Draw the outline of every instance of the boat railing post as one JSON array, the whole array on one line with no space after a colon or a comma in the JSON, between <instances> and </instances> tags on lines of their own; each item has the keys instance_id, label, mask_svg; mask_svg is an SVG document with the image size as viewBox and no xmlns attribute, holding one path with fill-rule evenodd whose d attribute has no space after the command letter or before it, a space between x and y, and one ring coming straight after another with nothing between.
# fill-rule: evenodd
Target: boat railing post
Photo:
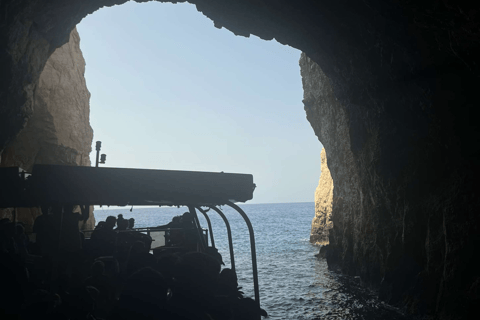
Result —
<instances>
[{"instance_id":1,"label":"boat railing post","mask_svg":"<svg viewBox=\"0 0 480 320\"><path fill-rule=\"evenodd\" d=\"M254 288L255 300L260 308L259 288L258 281L258 273L257 268L256 253L254 233L253 228L250 221L248 217L245 213L240 207L229 201L225 204L231 207L238 212L242 216L246 223L249 231L250 238L251 252L252 266L253 272Z\"/></svg>"},{"instance_id":2,"label":"boat railing post","mask_svg":"<svg viewBox=\"0 0 480 320\"><path fill-rule=\"evenodd\" d=\"M199 222L197 214L194 206L188 205L189 211L192 215L196 226L197 232L203 252L205 252L206 248L202 230L201 231L201 226Z\"/></svg>"},{"instance_id":3,"label":"boat railing post","mask_svg":"<svg viewBox=\"0 0 480 320\"><path fill-rule=\"evenodd\" d=\"M215 248L215 244L214 240L213 231L211 223L211 220L210 220L208 215L207 215L206 211L202 210L200 207L196 207L196 209L200 211L202 213L206 220L208 225L209 231L207 231L207 236L210 235L210 239L213 247Z\"/></svg>"},{"instance_id":4,"label":"boat railing post","mask_svg":"<svg viewBox=\"0 0 480 320\"><path fill-rule=\"evenodd\" d=\"M215 211L220 215L224 222L226 226L228 239L229 244L230 258L231 264L231 268L235 273L235 263L233 245L231 230L230 225L228 220L222 211L216 207L212 206L213 207L208 207Z\"/></svg>"}]
</instances>

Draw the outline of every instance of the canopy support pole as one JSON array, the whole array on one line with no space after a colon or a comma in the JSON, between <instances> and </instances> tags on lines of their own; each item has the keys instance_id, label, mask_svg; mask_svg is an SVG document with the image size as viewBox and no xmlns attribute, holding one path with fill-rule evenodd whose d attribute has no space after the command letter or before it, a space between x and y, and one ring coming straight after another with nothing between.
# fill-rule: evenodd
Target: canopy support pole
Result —
<instances>
[{"instance_id":1,"label":"canopy support pole","mask_svg":"<svg viewBox=\"0 0 480 320\"><path fill-rule=\"evenodd\" d=\"M215 245L213 231L212 227L211 222L208 215L207 215L206 211L202 210L200 207L196 207L196 209L200 211L202 213L206 220L208 225L210 235L210 239L212 244L212 247L215 248Z\"/></svg>"},{"instance_id":2,"label":"canopy support pole","mask_svg":"<svg viewBox=\"0 0 480 320\"><path fill-rule=\"evenodd\" d=\"M195 223L198 235L202 249L203 252L207 251L206 250L205 240L203 236L203 234L201 230L201 226L199 222L197 214L194 206L189 205L188 208L189 208L189 212L192 214L194 222Z\"/></svg>"},{"instance_id":3,"label":"canopy support pole","mask_svg":"<svg viewBox=\"0 0 480 320\"><path fill-rule=\"evenodd\" d=\"M235 261L234 257L233 244L231 230L230 225L228 220L224 214L221 210L213 206L212 207L208 207L210 208L217 212L222 218L225 223L227 231L229 246L230 256L231 268L235 273Z\"/></svg>"},{"instance_id":4,"label":"canopy support pole","mask_svg":"<svg viewBox=\"0 0 480 320\"><path fill-rule=\"evenodd\" d=\"M256 255L255 241L253 228L250 221L248 217L245 213L240 207L229 201L227 201L226 204L236 210L242 217L245 221L247 225L249 232L250 237L251 253L252 264L253 274L254 286L255 300L260 308L259 288Z\"/></svg>"}]
</instances>

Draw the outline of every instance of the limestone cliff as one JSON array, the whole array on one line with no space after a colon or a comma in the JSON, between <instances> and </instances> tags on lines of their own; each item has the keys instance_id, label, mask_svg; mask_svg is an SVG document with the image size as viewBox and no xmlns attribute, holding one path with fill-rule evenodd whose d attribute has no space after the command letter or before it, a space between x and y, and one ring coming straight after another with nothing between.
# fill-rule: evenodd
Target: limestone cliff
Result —
<instances>
[{"instance_id":1,"label":"limestone cliff","mask_svg":"<svg viewBox=\"0 0 480 320\"><path fill-rule=\"evenodd\" d=\"M310 242L323 246L328 244L328 239L329 231L333 226L331 219L333 195L333 191L334 187L332 178L327 163L325 148L322 148L321 155L321 174L319 182L315 192L315 217L313 218L310 238Z\"/></svg>"},{"instance_id":2,"label":"limestone cliff","mask_svg":"<svg viewBox=\"0 0 480 320\"><path fill-rule=\"evenodd\" d=\"M363 283L379 290L379 297L390 303L407 306L411 313L435 313L449 319L461 319L478 299L479 286L478 273L474 269L476 264L469 255L478 244L478 218L474 215L476 204L473 200L476 189L472 159L462 155L459 142L453 135L443 142L447 143L441 149L438 139L449 126L439 115L430 114L428 118L420 112L401 128L396 123L408 115L386 113L380 98L373 104L377 107L366 110L361 104L341 102L334 93L333 82L313 60L302 54L300 62L304 94L304 104L307 118L328 153L329 167L334 183L332 210L333 227L329 233L329 248L325 254L329 266L351 275L359 275ZM392 104L397 102L392 97L401 95L405 92L415 92L416 82L397 83L396 87L382 89L390 93L384 95ZM403 96L405 105L409 105L416 99L414 93ZM454 88L454 79L444 75L443 81ZM463 163L463 169L457 166L447 170L447 163ZM397 138L399 134L411 137L405 140ZM427 115L430 108L426 105L423 109ZM429 130L422 129L422 120ZM451 96L444 99L455 99Z\"/></svg>"},{"instance_id":3,"label":"limestone cliff","mask_svg":"<svg viewBox=\"0 0 480 320\"><path fill-rule=\"evenodd\" d=\"M71 33L69 42L56 50L49 58L40 76L39 83L34 95L34 111L27 124L14 141L9 144L1 156L0 166L19 166L30 172L34 164L53 164L89 166L93 132L89 122L89 104L90 94L87 88L84 76L85 68L85 62L80 47L80 38L75 28ZM34 219L38 213L35 209L19 209L17 213L17 219L31 226ZM94 226L93 213L85 227L89 228ZM9 218L11 210L4 210L2 215Z\"/></svg>"}]
</instances>

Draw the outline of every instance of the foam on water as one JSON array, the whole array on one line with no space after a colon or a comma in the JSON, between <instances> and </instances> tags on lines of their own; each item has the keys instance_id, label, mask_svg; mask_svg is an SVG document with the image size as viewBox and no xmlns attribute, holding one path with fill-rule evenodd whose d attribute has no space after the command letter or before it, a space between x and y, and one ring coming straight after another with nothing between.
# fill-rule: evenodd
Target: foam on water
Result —
<instances>
[{"instance_id":1,"label":"foam on water","mask_svg":"<svg viewBox=\"0 0 480 320\"><path fill-rule=\"evenodd\" d=\"M317 259L314 255L318 253L319 248L309 243L308 239L314 212L314 202L310 203L258 204L241 205L251 220L255 234L261 306L269 313L269 319L407 319L399 310L379 302L373 293L361 287L357 279L341 275L329 270L324 259ZM248 229L241 216L229 207L221 207L231 224L236 266L239 284L246 296L253 297L253 280ZM135 227L145 227L161 225L170 222L173 216L182 214L187 208L134 208L132 213L129 208L111 210L95 210L96 222L104 220L109 215L123 214L125 218L135 217ZM226 267L230 267L230 261L226 229L223 221L214 211L208 212L211 221L216 245L224 260ZM208 226L204 218L200 213L199 218L203 227Z\"/></svg>"}]
</instances>

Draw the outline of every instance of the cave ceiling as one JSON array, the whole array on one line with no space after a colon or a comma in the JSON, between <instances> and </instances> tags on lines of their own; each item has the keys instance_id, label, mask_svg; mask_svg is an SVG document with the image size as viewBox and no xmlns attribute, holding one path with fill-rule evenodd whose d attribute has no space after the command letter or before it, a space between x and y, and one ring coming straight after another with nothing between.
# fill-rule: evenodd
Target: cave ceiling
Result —
<instances>
[{"instance_id":1,"label":"cave ceiling","mask_svg":"<svg viewBox=\"0 0 480 320\"><path fill-rule=\"evenodd\" d=\"M335 1L223 0L190 0L200 12L212 20L217 28L223 27L240 36L255 35L266 40L276 39L280 43L289 45L304 52L319 65L331 81L337 98L346 104L352 103L389 111L389 107L374 102L372 97L379 94L385 87L394 86L396 81L418 77L421 72L434 73L440 68L460 68L478 74L478 65L473 57L478 47L478 27L474 22L476 12L467 7L460 8L454 1L429 1L418 3L414 1L383 1L371 0L357 1L345 0ZM33 111L32 98L40 72L49 56L55 49L67 42L71 30L86 16L101 8L126 3L122 0L76 0L36 1L30 0L16 1L2 0L0 4L0 13L3 17L0 25L2 52L0 56L0 63L3 75L0 84L0 125L3 129L0 134L0 151L19 132ZM177 3L186 1L158 1ZM401 118L401 113L393 115Z\"/></svg>"}]
</instances>

